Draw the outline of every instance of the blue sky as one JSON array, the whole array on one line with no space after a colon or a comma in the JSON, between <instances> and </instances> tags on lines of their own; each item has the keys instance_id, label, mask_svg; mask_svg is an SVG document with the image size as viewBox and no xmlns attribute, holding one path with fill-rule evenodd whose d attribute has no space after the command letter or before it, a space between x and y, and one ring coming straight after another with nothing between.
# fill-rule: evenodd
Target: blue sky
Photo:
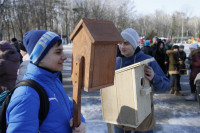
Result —
<instances>
[{"instance_id":1,"label":"blue sky","mask_svg":"<svg viewBox=\"0 0 200 133\"><path fill-rule=\"evenodd\" d=\"M137 12L137 14L143 14L145 15L150 14L154 14L156 10L161 10L165 12L166 13L171 15L174 11L178 11L186 13L186 14L188 17L192 17L195 16L200 17L200 0L134 0L135 9Z\"/></svg>"}]
</instances>

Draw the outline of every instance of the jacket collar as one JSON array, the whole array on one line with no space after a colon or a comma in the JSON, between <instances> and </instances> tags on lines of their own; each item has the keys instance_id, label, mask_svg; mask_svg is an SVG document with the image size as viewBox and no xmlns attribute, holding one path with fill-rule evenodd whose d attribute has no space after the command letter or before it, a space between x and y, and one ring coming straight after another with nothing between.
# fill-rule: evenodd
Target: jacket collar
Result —
<instances>
[{"instance_id":1,"label":"jacket collar","mask_svg":"<svg viewBox=\"0 0 200 133\"><path fill-rule=\"evenodd\" d=\"M38 78L39 79L43 80L44 78L48 78L53 79L58 78L60 74L60 72L51 72L45 69L41 68L30 62L29 63L27 67L27 71L26 74L29 74L33 76Z\"/></svg>"},{"instance_id":2,"label":"jacket collar","mask_svg":"<svg viewBox=\"0 0 200 133\"><path fill-rule=\"evenodd\" d=\"M120 68L130 65L136 63L138 58L140 58L143 54L143 52L139 49L141 48L137 47L133 56L127 57L121 57L122 62L121 63L121 67Z\"/></svg>"}]
</instances>

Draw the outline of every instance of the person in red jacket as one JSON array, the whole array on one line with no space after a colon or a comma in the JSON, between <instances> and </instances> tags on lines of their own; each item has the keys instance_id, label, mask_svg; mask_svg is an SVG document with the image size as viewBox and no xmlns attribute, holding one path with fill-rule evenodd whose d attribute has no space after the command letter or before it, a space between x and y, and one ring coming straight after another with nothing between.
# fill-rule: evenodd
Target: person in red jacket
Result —
<instances>
[{"instance_id":1,"label":"person in red jacket","mask_svg":"<svg viewBox=\"0 0 200 133\"><path fill-rule=\"evenodd\" d=\"M190 45L190 50L191 52L189 56L190 64L191 71L189 79L191 81L189 81L190 83L191 93L187 98L186 96L186 100L196 100L196 94L195 96L196 88L196 84L195 86L194 81L197 75L200 71L200 48L198 48L198 44L196 43L194 43Z\"/></svg>"}]
</instances>

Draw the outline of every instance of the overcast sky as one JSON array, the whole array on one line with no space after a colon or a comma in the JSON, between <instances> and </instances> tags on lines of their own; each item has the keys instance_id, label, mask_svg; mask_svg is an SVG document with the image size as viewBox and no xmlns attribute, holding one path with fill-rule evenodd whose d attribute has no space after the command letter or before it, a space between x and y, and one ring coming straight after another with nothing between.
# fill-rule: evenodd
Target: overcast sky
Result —
<instances>
[{"instance_id":1,"label":"overcast sky","mask_svg":"<svg viewBox=\"0 0 200 133\"><path fill-rule=\"evenodd\" d=\"M173 12L177 11L187 13L185 14L189 17L195 16L200 17L200 0L134 0L135 8L137 12L137 14L143 14L145 15L150 14L154 14L156 10L161 10L165 12L166 13L171 15Z\"/></svg>"}]
</instances>

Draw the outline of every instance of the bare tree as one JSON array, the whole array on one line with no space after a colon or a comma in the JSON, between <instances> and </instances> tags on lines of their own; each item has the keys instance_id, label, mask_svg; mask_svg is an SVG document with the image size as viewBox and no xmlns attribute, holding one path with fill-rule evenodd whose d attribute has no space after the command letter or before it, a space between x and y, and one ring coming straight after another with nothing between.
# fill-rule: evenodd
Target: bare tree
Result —
<instances>
[{"instance_id":1,"label":"bare tree","mask_svg":"<svg viewBox=\"0 0 200 133\"><path fill-rule=\"evenodd\" d=\"M115 0L115 3L111 0L66 0L5 0L1 0L0 7L0 40L4 38L9 40L12 37L16 37L22 39L24 34L29 30L34 29L39 29L50 30L56 32L62 36L67 37L67 42L69 42L69 37L72 31L77 24L81 18L88 18L95 19L108 20L112 21L116 26L120 32L126 28L131 27L135 29L140 35L150 39L154 36L167 37L174 37L195 36L200 36L200 17L194 17L192 18L187 16L187 13L180 12L176 12L175 11L173 15L169 15L164 12L160 10L156 11L155 14L144 15L136 14L133 0Z\"/></svg>"},{"instance_id":2,"label":"bare tree","mask_svg":"<svg viewBox=\"0 0 200 133\"><path fill-rule=\"evenodd\" d=\"M1 0L0 3L0 23L1 21L0 26L0 40L2 40L3 36L4 26L5 20L6 22L5 17L5 12L4 14L5 11L8 7L7 8L8 4L8 0Z\"/></svg>"}]
</instances>

